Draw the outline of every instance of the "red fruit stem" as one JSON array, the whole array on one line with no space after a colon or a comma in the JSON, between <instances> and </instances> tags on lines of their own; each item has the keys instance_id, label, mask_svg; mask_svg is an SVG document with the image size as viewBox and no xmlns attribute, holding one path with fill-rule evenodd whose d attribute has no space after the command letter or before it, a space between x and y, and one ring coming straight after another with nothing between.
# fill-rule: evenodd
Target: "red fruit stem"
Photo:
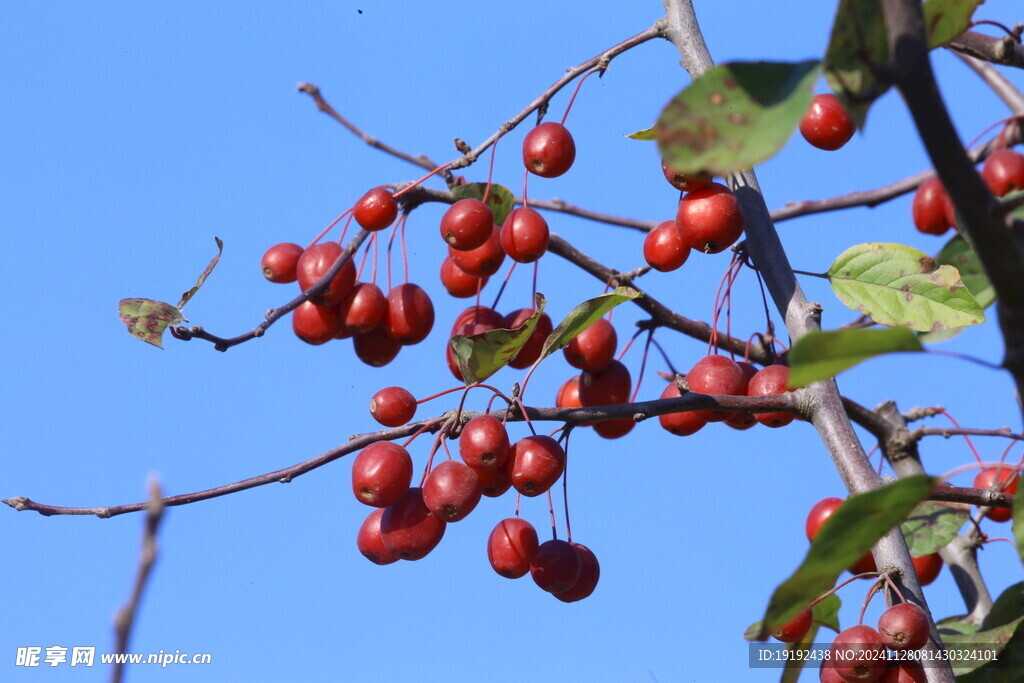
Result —
<instances>
[{"instance_id":1,"label":"red fruit stem","mask_svg":"<svg viewBox=\"0 0 1024 683\"><path fill-rule=\"evenodd\" d=\"M982 460L977 450L973 444L968 434L962 434L963 437L977 462L981 462ZM940 408L937 412L947 418L958 430L961 426L953 416L943 408Z\"/></svg>"},{"instance_id":2,"label":"red fruit stem","mask_svg":"<svg viewBox=\"0 0 1024 683\"><path fill-rule=\"evenodd\" d=\"M809 603L808 607L812 608L817 604L847 585L862 578L873 576L880 576L881 572L870 572L851 576L851 577L836 585L831 589Z\"/></svg>"},{"instance_id":3,"label":"red fruit stem","mask_svg":"<svg viewBox=\"0 0 1024 683\"><path fill-rule=\"evenodd\" d=\"M406 226L408 214L403 213L399 220L400 228L400 237L402 256L404 283L409 283L408 262L406 239Z\"/></svg>"},{"instance_id":4,"label":"red fruit stem","mask_svg":"<svg viewBox=\"0 0 1024 683\"><path fill-rule=\"evenodd\" d=\"M771 314L771 310L767 300L767 296L763 279L759 271L755 268L754 270L758 283L762 299L765 314L766 324L765 330L769 337L774 341L776 340L775 329Z\"/></svg>"},{"instance_id":5,"label":"red fruit stem","mask_svg":"<svg viewBox=\"0 0 1024 683\"><path fill-rule=\"evenodd\" d=\"M858 619L857 625L862 625L865 613L868 606L875 593L878 592L885 582L880 576L877 581L873 581L865 596L865 598L862 604Z\"/></svg>"},{"instance_id":6,"label":"red fruit stem","mask_svg":"<svg viewBox=\"0 0 1024 683\"><path fill-rule=\"evenodd\" d=\"M354 217L354 212L347 217L340 236L337 241L340 246L345 238L349 227Z\"/></svg>"},{"instance_id":7,"label":"red fruit stem","mask_svg":"<svg viewBox=\"0 0 1024 683\"><path fill-rule=\"evenodd\" d=\"M489 163L487 182L482 200L481 200L485 205L489 198L491 190L496 150L500 140L496 140L491 149L491 153Z\"/></svg>"},{"instance_id":8,"label":"red fruit stem","mask_svg":"<svg viewBox=\"0 0 1024 683\"><path fill-rule=\"evenodd\" d=\"M371 248L375 241L376 233L373 233L370 238L370 242L366 246L363 252L357 272L356 279L357 282L361 282L363 270L367 260Z\"/></svg>"},{"instance_id":9,"label":"red fruit stem","mask_svg":"<svg viewBox=\"0 0 1024 683\"><path fill-rule=\"evenodd\" d=\"M1004 541L1009 543L1016 548L1016 542L1015 540L1003 537L998 537L996 538L988 538L983 540L982 543L985 544L1000 541Z\"/></svg>"},{"instance_id":10,"label":"red fruit stem","mask_svg":"<svg viewBox=\"0 0 1024 683\"><path fill-rule=\"evenodd\" d=\"M449 449L447 445L447 439L441 438L440 443L444 450L448 460L452 460L453 459Z\"/></svg>"},{"instance_id":11,"label":"red fruit stem","mask_svg":"<svg viewBox=\"0 0 1024 683\"><path fill-rule=\"evenodd\" d=\"M647 339L645 344L639 371L637 378L636 384L630 396L629 402L634 403L641 387L651 344L653 337L654 329L649 329Z\"/></svg>"},{"instance_id":12,"label":"red fruit stem","mask_svg":"<svg viewBox=\"0 0 1024 683\"><path fill-rule=\"evenodd\" d=\"M354 211L352 206L336 218L314 238L306 248L308 249L317 243L339 222L347 215Z\"/></svg>"},{"instance_id":13,"label":"red fruit stem","mask_svg":"<svg viewBox=\"0 0 1024 683\"><path fill-rule=\"evenodd\" d=\"M569 504L567 489L568 456L569 454L569 436L571 429L564 434L566 435L564 448L565 456L565 462L562 475L563 489L563 499L565 515L566 535L568 543L572 543L572 536L570 519Z\"/></svg>"},{"instance_id":14,"label":"red fruit stem","mask_svg":"<svg viewBox=\"0 0 1024 683\"><path fill-rule=\"evenodd\" d=\"M1012 469L1021 472L1024 468L1024 464L1019 463L1016 465L1012 465L1001 462L980 462L964 465L953 469L940 477L938 478L942 481L947 481L958 474L975 469L995 468ZM1010 482L998 482L1000 487L1001 486ZM997 491L1002 489L996 488Z\"/></svg>"},{"instance_id":15,"label":"red fruit stem","mask_svg":"<svg viewBox=\"0 0 1024 683\"><path fill-rule=\"evenodd\" d=\"M883 574L884 579L890 588L899 598L901 603L906 602L902 592L888 574Z\"/></svg>"},{"instance_id":16,"label":"red fruit stem","mask_svg":"<svg viewBox=\"0 0 1024 683\"><path fill-rule=\"evenodd\" d=\"M677 375L680 374L676 369L663 348L658 341L652 339L653 345L657 348L661 355L662 355L663 359L673 375ZM749 341L748 343L748 351L749 349Z\"/></svg>"},{"instance_id":17,"label":"red fruit stem","mask_svg":"<svg viewBox=\"0 0 1024 683\"><path fill-rule=\"evenodd\" d=\"M520 504L522 496L517 490L515 497L514 504L514 517L519 518L520 514Z\"/></svg>"},{"instance_id":18,"label":"red fruit stem","mask_svg":"<svg viewBox=\"0 0 1024 683\"><path fill-rule=\"evenodd\" d=\"M630 348L638 336L645 331L642 329L638 329L631 337L619 353L616 359L617 361L621 362L623 358Z\"/></svg>"},{"instance_id":19,"label":"red fruit stem","mask_svg":"<svg viewBox=\"0 0 1024 683\"><path fill-rule=\"evenodd\" d=\"M467 390L474 388L484 388L493 392L492 400L496 397L500 397L504 398L503 394L493 386L476 383L466 386L467 385L462 385L438 392L428 397L416 401L417 404L421 404L440 397L457 391Z\"/></svg>"},{"instance_id":20,"label":"red fruit stem","mask_svg":"<svg viewBox=\"0 0 1024 683\"><path fill-rule=\"evenodd\" d=\"M401 444L403 448L407 448L418 436L427 431L434 425L428 423L421 426Z\"/></svg>"},{"instance_id":21,"label":"red fruit stem","mask_svg":"<svg viewBox=\"0 0 1024 683\"><path fill-rule=\"evenodd\" d=\"M392 197L396 200L410 190L418 186L430 178L439 173L446 171L451 166L453 162L449 162L432 170L426 175L395 193Z\"/></svg>"},{"instance_id":22,"label":"red fruit stem","mask_svg":"<svg viewBox=\"0 0 1024 683\"><path fill-rule=\"evenodd\" d=\"M511 265L502 283L490 308L496 310L501 297L517 265L517 261L512 260ZM478 311L475 315L475 319L478 315Z\"/></svg>"},{"instance_id":23,"label":"red fruit stem","mask_svg":"<svg viewBox=\"0 0 1024 683\"><path fill-rule=\"evenodd\" d=\"M553 540L557 540L556 520L554 510L552 493L550 487L547 492L547 498Z\"/></svg>"},{"instance_id":24,"label":"red fruit stem","mask_svg":"<svg viewBox=\"0 0 1024 683\"><path fill-rule=\"evenodd\" d=\"M434 457L447 432L443 429L438 431L433 442L424 471L419 484L422 489L432 469L432 465Z\"/></svg>"},{"instance_id":25,"label":"red fruit stem","mask_svg":"<svg viewBox=\"0 0 1024 683\"><path fill-rule=\"evenodd\" d=\"M564 125L567 117L573 105L583 83L589 76L597 72L603 72L602 68L598 67L587 72L579 79L567 105L564 113L560 121L561 125Z\"/></svg>"},{"instance_id":26,"label":"red fruit stem","mask_svg":"<svg viewBox=\"0 0 1024 683\"><path fill-rule=\"evenodd\" d=\"M373 263L371 277L371 281L374 285L376 282L378 267L378 263L379 243L380 241L376 232L374 232L372 237L373 243Z\"/></svg>"},{"instance_id":27,"label":"red fruit stem","mask_svg":"<svg viewBox=\"0 0 1024 683\"><path fill-rule=\"evenodd\" d=\"M720 281L713 300L713 312L711 324L711 336L709 343L707 355L717 354L718 340L718 324L720 315L729 297L729 293L736 276L734 271L742 265L735 253ZM727 331L727 337L731 335Z\"/></svg>"}]
</instances>

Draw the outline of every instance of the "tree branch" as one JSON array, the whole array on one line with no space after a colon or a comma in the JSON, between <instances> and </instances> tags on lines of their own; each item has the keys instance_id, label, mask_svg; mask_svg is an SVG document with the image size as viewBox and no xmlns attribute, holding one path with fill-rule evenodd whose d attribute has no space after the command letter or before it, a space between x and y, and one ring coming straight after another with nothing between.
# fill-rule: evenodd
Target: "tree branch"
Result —
<instances>
[{"instance_id":1,"label":"tree branch","mask_svg":"<svg viewBox=\"0 0 1024 683\"><path fill-rule=\"evenodd\" d=\"M1010 36L992 37L972 31L967 31L948 43L946 47L956 52L989 62L1020 68L1024 68L1024 47L1015 41Z\"/></svg>"}]
</instances>

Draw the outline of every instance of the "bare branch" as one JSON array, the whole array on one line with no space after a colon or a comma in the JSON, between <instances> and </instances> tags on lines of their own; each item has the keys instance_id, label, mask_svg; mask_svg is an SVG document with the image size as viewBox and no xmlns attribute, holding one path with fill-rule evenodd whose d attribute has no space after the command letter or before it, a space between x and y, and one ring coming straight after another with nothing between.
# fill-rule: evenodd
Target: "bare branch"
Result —
<instances>
[{"instance_id":1,"label":"bare branch","mask_svg":"<svg viewBox=\"0 0 1024 683\"><path fill-rule=\"evenodd\" d=\"M966 31L949 43L947 47L952 50L985 61L1024 69L1024 46L1015 41L1011 36L993 37L971 31Z\"/></svg>"}]
</instances>

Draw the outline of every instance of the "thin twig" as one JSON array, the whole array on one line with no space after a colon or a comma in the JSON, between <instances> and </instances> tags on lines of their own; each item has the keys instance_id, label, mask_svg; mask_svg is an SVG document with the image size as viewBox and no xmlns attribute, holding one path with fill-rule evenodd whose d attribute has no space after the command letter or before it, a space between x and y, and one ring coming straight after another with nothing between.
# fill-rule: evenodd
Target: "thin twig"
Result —
<instances>
[{"instance_id":1,"label":"thin twig","mask_svg":"<svg viewBox=\"0 0 1024 683\"><path fill-rule=\"evenodd\" d=\"M1009 36L993 37L972 31L966 31L946 45L950 49L986 61L1013 67L1024 68L1024 47Z\"/></svg>"}]
</instances>

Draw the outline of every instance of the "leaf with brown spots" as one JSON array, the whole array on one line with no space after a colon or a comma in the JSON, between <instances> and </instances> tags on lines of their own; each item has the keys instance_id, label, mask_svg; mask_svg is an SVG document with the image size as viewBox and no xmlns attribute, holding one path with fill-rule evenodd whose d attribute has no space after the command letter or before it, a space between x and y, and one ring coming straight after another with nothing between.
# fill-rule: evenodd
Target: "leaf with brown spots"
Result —
<instances>
[{"instance_id":1,"label":"leaf with brown spots","mask_svg":"<svg viewBox=\"0 0 1024 683\"><path fill-rule=\"evenodd\" d=\"M128 332L134 336L150 344L162 348L162 334L167 327L185 321L179 308L167 303L141 298L127 298L119 301L118 308L120 319L127 327Z\"/></svg>"},{"instance_id":2,"label":"leaf with brown spots","mask_svg":"<svg viewBox=\"0 0 1024 683\"><path fill-rule=\"evenodd\" d=\"M964 284L983 308L989 307L995 300L995 292L977 255L962 237L957 235L948 242L935 257L935 261L941 265L951 265L957 269Z\"/></svg>"},{"instance_id":3,"label":"leaf with brown spots","mask_svg":"<svg viewBox=\"0 0 1024 683\"><path fill-rule=\"evenodd\" d=\"M841 0L837 9L823 67L829 86L842 100L845 107L858 128L863 128L867 113L873 101L885 93L889 85L876 77L889 61L889 53L887 33L879 0Z\"/></svg>"},{"instance_id":4,"label":"leaf with brown spots","mask_svg":"<svg viewBox=\"0 0 1024 683\"><path fill-rule=\"evenodd\" d=\"M922 6L928 39L928 48L933 49L944 45L970 27L973 14L977 8L985 0L925 0Z\"/></svg>"},{"instance_id":5,"label":"leaf with brown spots","mask_svg":"<svg viewBox=\"0 0 1024 683\"><path fill-rule=\"evenodd\" d=\"M932 258L920 251L903 245L886 243L866 243L849 248L838 257L826 273L835 293L846 306L863 313L876 322L891 327L904 327L919 331L934 331L979 324L985 321L983 308L964 285L956 268L948 265L937 266Z\"/></svg>"},{"instance_id":6,"label":"leaf with brown spots","mask_svg":"<svg viewBox=\"0 0 1024 683\"><path fill-rule=\"evenodd\" d=\"M653 129L663 158L673 168L684 174L708 173L722 175L751 167L773 156L783 147L810 106L814 85L819 73L819 63L815 60L800 62L738 62L722 64L711 69L673 98L662 111ZM637 137L647 131L641 131L630 137Z\"/></svg>"},{"instance_id":7,"label":"leaf with brown spots","mask_svg":"<svg viewBox=\"0 0 1024 683\"><path fill-rule=\"evenodd\" d=\"M546 304L544 296L536 293L535 312L520 327L513 329L496 329L473 335L456 335L448 340L467 385L482 381L493 375L512 361L532 335Z\"/></svg>"}]
</instances>

